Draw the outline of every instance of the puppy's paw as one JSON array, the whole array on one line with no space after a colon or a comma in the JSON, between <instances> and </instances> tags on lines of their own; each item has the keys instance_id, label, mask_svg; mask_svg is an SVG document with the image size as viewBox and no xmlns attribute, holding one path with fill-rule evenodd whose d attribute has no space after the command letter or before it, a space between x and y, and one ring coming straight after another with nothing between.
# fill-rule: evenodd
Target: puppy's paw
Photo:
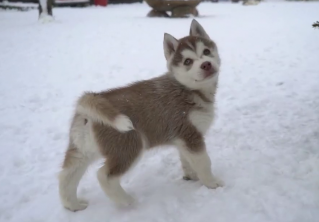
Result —
<instances>
[{"instance_id":1,"label":"puppy's paw","mask_svg":"<svg viewBox=\"0 0 319 222\"><path fill-rule=\"evenodd\" d=\"M64 207L67 209L74 212L83 210L87 208L88 206L88 201L82 199L75 202L71 203L66 203L65 202Z\"/></svg>"},{"instance_id":2,"label":"puppy's paw","mask_svg":"<svg viewBox=\"0 0 319 222\"><path fill-rule=\"evenodd\" d=\"M224 182L221 180L217 178L214 178L208 182L205 182L204 184L207 188L211 189L215 189L219 187L223 187L224 186Z\"/></svg>"},{"instance_id":3,"label":"puppy's paw","mask_svg":"<svg viewBox=\"0 0 319 222\"><path fill-rule=\"evenodd\" d=\"M126 195L123 195L114 200L117 205L122 207L126 207L134 204L135 203L135 199L131 196L128 194L124 194Z\"/></svg>"}]
</instances>

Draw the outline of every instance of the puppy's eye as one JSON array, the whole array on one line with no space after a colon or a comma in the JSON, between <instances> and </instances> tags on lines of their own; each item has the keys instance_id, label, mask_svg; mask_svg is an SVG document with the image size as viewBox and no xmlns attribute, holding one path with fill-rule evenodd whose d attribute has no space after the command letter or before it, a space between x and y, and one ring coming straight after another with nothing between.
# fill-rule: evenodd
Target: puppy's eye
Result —
<instances>
[{"instance_id":1,"label":"puppy's eye","mask_svg":"<svg viewBox=\"0 0 319 222\"><path fill-rule=\"evenodd\" d=\"M193 62L194 61L190 59L186 59L184 62L184 65L191 65Z\"/></svg>"},{"instance_id":2,"label":"puppy's eye","mask_svg":"<svg viewBox=\"0 0 319 222\"><path fill-rule=\"evenodd\" d=\"M205 49L203 52L204 55L210 55L211 53L212 52L208 49Z\"/></svg>"}]
</instances>

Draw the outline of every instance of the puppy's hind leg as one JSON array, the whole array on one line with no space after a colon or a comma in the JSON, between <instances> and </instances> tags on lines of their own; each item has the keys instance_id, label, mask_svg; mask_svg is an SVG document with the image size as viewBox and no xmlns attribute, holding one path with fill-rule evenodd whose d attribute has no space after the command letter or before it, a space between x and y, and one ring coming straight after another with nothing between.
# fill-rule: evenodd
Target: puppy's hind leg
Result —
<instances>
[{"instance_id":1,"label":"puppy's hind leg","mask_svg":"<svg viewBox=\"0 0 319 222\"><path fill-rule=\"evenodd\" d=\"M102 189L109 198L116 204L122 206L127 206L133 203L134 199L130 195L125 192L120 183L121 176L123 175L132 167L133 163L136 163L139 156L139 151L137 148L133 154L133 152L129 155L125 155L125 154L120 157L108 157L105 163L105 165L100 168L97 173L98 180Z\"/></svg>"},{"instance_id":2,"label":"puppy's hind leg","mask_svg":"<svg viewBox=\"0 0 319 222\"><path fill-rule=\"evenodd\" d=\"M97 175L99 183L101 187L107 196L115 203L119 205L125 206L129 205L134 202L134 199L128 194L125 191L122 187L120 183L120 176L112 176L108 175L108 169L107 165L104 165L98 170Z\"/></svg>"},{"instance_id":3,"label":"puppy's hind leg","mask_svg":"<svg viewBox=\"0 0 319 222\"><path fill-rule=\"evenodd\" d=\"M65 208L74 211L84 210L88 205L87 201L82 200L77 199L77 189L79 182L86 170L90 163L90 159L82 153L72 144L70 144L68 149L66 153L63 165L62 170L59 175L59 188L60 198L62 203Z\"/></svg>"}]
</instances>

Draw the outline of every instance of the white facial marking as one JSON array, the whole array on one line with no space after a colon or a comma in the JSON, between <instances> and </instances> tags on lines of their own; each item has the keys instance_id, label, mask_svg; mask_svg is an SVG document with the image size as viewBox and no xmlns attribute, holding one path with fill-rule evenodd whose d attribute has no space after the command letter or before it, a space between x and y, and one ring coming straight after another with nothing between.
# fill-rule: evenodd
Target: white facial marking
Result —
<instances>
[{"instance_id":1,"label":"white facial marking","mask_svg":"<svg viewBox=\"0 0 319 222\"><path fill-rule=\"evenodd\" d=\"M204 49L208 48L203 44L205 43L202 42L197 42L196 45L196 53L200 58L203 54Z\"/></svg>"},{"instance_id":2,"label":"white facial marking","mask_svg":"<svg viewBox=\"0 0 319 222\"><path fill-rule=\"evenodd\" d=\"M194 60L198 58L197 54L195 52L188 49L185 50L181 52L181 53L183 57L184 60L188 58L192 59Z\"/></svg>"},{"instance_id":3,"label":"white facial marking","mask_svg":"<svg viewBox=\"0 0 319 222\"><path fill-rule=\"evenodd\" d=\"M186 42L187 46L188 45L194 52L195 50L193 46L190 42Z\"/></svg>"}]
</instances>

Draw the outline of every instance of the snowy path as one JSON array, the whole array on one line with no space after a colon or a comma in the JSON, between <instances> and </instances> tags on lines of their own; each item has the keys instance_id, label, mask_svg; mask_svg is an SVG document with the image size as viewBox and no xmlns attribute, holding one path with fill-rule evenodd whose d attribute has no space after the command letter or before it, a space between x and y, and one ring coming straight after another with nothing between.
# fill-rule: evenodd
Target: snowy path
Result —
<instances>
[{"instance_id":1,"label":"snowy path","mask_svg":"<svg viewBox=\"0 0 319 222\"><path fill-rule=\"evenodd\" d=\"M191 19L150 19L145 17L150 8L145 4L121 5L104 8L56 8L54 12L57 22L44 25L36 23L37 12L0 12L0 222L127 222L319 222L319 30L312 29L311 24L319 19L319 3L268 2L247 8L238 4L220 3L216 4L202 3L198 9L204 17L198 19L219 45L223 65L217 99L217 121L206 137L214 173L225 181L226 187L215 190L208 190L197 182L186 182L181 180L182 173L177 153L172 149L150 151L142 160L123 180L123 187L140 201L134 209L118 209L112 204L99 187L95 174L98 163L90 168L80 184L79 193L91 202L85 211L74 213L64 210L59 203L57 185L57 176L67 142L69 123L75 99L85 90L100 90L125 84L132 81L154 77L165 71L164 55L162 49L163 32L167 32L179 37L187 35Z\"/></svg>"}]
</instances>

